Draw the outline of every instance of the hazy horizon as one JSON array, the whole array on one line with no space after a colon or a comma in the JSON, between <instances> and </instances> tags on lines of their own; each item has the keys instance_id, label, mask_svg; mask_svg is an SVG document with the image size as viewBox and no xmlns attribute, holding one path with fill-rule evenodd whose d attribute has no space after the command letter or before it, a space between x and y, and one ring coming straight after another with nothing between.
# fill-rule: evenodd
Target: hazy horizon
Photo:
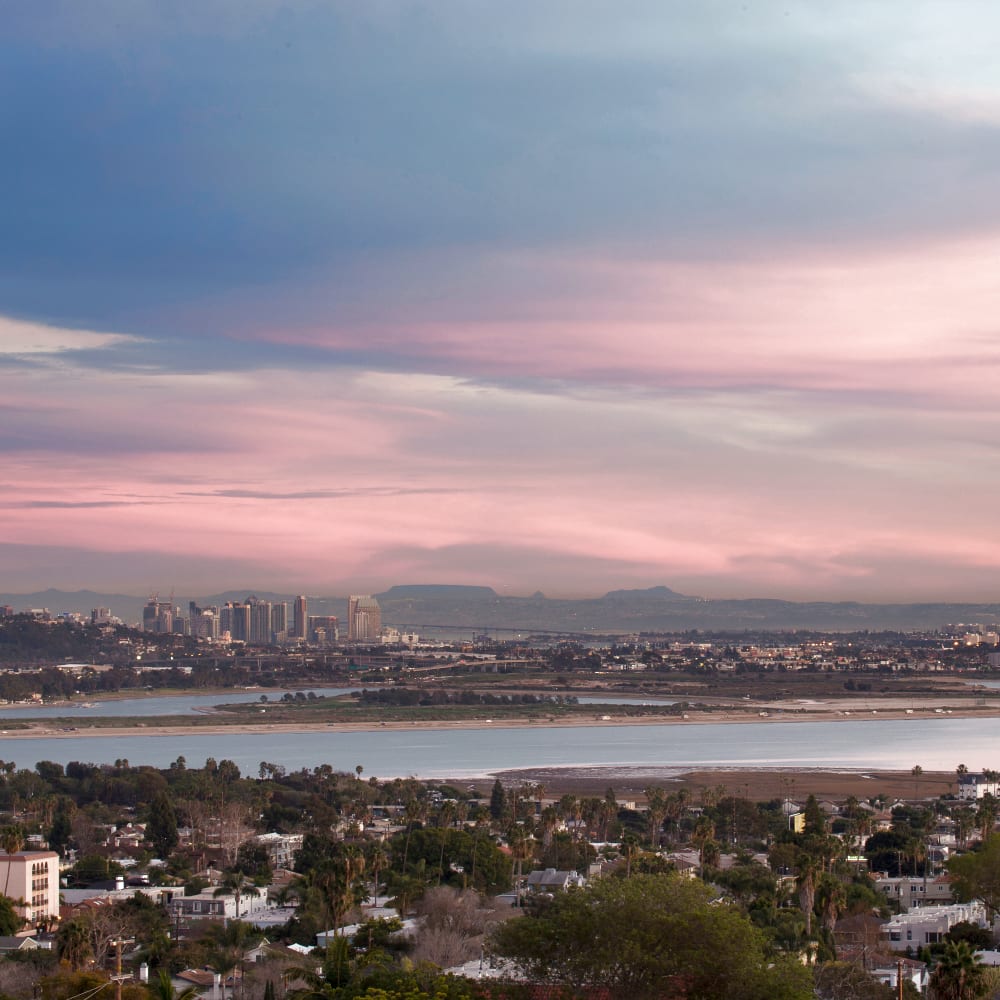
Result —
<instances>
[{"instance_id":1,"label":"hazy horizon","mask_svg":"<svg viewBox=\"0 0 1000 1000\"><path fill-rule=\"evenodd\" d=\"M69 596L79 593L103 594L145 600L155 597L166 602L173 591L177 603L225 594L241 595L245 597L269 594L292 598L301 594L315 600L346 599L351 595L366 594L385 594L396 588L423 587L478 587L492 590L499 598L528 599L540 594L546 599L576 601L596 600L616 591L631 590L641 593L665 587L682 597L723 601L766 600L797 603L930 604L1000 604L1000 598L988 595L981 597L958 597L942 596L913 601L891 597L864 599L855 596L817 597L792 596L776 593L693 593L665 584L621 588L617 587L591 591L550 591L539 588L524 592L483 584L461 584L440 581L431 583L393 583L365 588L332 585L324 589L285 588L272 585L262 586L206 586L177 588L163 587L141 591L83 586L71 589L57 586L38 587L32 590L17 590L0 587L0 593L8 597L27 596L51 591Z\"/></svg>"},{"instance_id":2,"label":"hazy horizon","mask_svg":"<svg viewBox=\"0 0 1000 1000\"><path fill-rule=\"evenodd\" d=\"M85 587L103 591L212 593L254 578L283 591L374 592L393 579L492 586L500 593L586 596L662 583L689 595L800 600L988 602L1000 570L995 504L1000 478L996 256L1000 253L1000 90L991 43L1000 12L973 1L818 5L536 0L499 5L388 1L370 4L209 0L181 7L142 0L36 0L0 14L5 225L0 226L0 581L14 592Z\"/></svg>"}]
</instances>

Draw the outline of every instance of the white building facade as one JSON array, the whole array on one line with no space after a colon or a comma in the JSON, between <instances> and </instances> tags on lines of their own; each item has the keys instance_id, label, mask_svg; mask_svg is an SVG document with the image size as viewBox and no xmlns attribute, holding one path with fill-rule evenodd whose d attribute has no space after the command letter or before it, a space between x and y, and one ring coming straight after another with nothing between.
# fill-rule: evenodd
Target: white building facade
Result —
<instances>
[{"instance_id":1,"label":"white building facade","mask_svg":"<svg viewBox=\"0 0 1000 1000\"><path fill-rule=\"evenodd\" d=\"M12 854L0 855L0 878L4 887L3 892L14 902L16 911L29 923L39 923L59 916L59 854L51 851L29 851Z\"/></svg>"}]
</instances>

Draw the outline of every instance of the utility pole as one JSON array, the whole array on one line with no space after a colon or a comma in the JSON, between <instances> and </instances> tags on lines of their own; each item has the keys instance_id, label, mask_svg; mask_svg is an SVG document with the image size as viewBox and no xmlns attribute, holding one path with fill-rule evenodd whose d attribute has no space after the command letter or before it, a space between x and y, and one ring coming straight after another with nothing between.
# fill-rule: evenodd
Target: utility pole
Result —
<instances>
[{"instance_id":1,"label":"utility pole","mask_svg":"<svg viewBox=\"0 0 1000 1000\"><path fill-rule=\"evenodd\" d=\"M902 959L897 959L897 982L898 1000L903 1000L904 996L903 981L903 963Z\"/></svg>"},{"instance_id":2,"label":"utility pole","mask_svg":"<svg viewBox=\"0 0 1000 1000\"><path fill-rule=\"evenodd\" d=\"M112 977L115 983L115 1000L122 1000L122 982L129 977L122 974L122 940L120 935L116 941L116 974Z\"/></svg>"}]
</instances>

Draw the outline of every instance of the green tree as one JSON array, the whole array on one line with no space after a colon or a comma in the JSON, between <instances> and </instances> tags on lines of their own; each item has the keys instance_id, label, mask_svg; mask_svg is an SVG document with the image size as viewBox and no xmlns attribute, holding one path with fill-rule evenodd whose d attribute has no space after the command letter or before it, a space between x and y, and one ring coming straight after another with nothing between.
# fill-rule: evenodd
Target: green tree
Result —
<instances>
[{"instance_id":1,"label":"green tree","mask_svg":"<svg viewBox=\"0 0 1000 1000\"><path fill-rule=\"evenodd\" d=\"M63 855L72 833L71 816L73 807L70 800L62 797L54 814L51 827L48 834L48 840L49 848Z\"/></svg>"},{"instance_id":2,"label":"green tree","mask_svg":"<svg viewBox=\"0 0 1000 1000\"><path fill-rule=\"evenodd\" d=\"M506 793L498 777L495 781L491 791L489 811L491 816L494 821L499 822L503 817L506 810L507 802Z\"/></svg>"},{"instance_id":3,"label":"green tree","mask_svg":"<svg viewBox=\"0 0 1000 1000\"><path fill-rule=\"evenodd\" d=\"M12 936L21 928L23 921L16 911L13 902L6 896L0 895L0 936Z\"/></svg>"},{"instance_id":4,"label":"green tree","mask_svg":"<svg viewBox=\"0 0 1000 1000\"><path fill-rule=\"evenodd\" d=\"M83 918L78 917L61 923L56 936L56 950L60 961L65 963L73 970L78 970L84 967L92 957L93 952L88 924Z\"/></svg>"},{"instance_id":5,"label":"green tree","mask_svg":"<svg viewBox=\"0 0 1000 1000\"><path fill-rule=\"evenodd\" d=\"M392 869L401 874L410 874L417 867L436 872L441 865L445 873L444 882L458 888L466 886L493 893L510 888L512 874L511 861L490 838L482 837L460 830L432 828L413 831L410 835L399 833L391 841ZM405 848L408 840L409 844L408 858Z\"/></svg>"},{"instance_id":6,"label":"green tree","mask_svg":"<svg viewBox=\"0 0 1000 1000\"><path fill-rule=\"evenodd\" d=\"M164 790L155 795L151 803L146 831L147 838L160 858L167 858L177 845L179 838L176 814L169 796Z\"/></svg>"},{"instance_id":7,"label":"green tree","mask_svg":"<svg viewBox=\"0 0 1000 1000\"><path fill-rule=\"evenodd\" d=\"M995 834L987 839L979 850L961 855L950 860L948 865L949 871L955 879L953 888L957 898L966 901L976 898L982 899L991 919L995 919L1000 913L1000 835Z\"/></svg>"},{"instance_id":8,"label":"green tree","mask_svg":"<svg viewBox=\"0 0 1000 1000\"><path fill-rule=\"evenodd\" d=\"M234 870L242 872L247 877L253 879L257 884L264 885L270 883L273 873L266 847L248 840L238 848L235 862L233 866Z\"/></svg>"},{"instance_id":9,"label":"green tree","mask_svg":"<svg viewBox=\"0 0 1000 1000\"><path fill-rule=\"evenodd\" d=\"M97 881L107 880L125 872L124 868L116 862L112 861L102 855L87 855L80 858L69 872L70 884L85 885Z\"/></svg>"},{"instance_id":10,"label":"green tree","mask_svg":"<svg viewBox=\"0 0 1000 1000\"><path fill-rule=\"evenodd\" d=\"M511 960L530 980L559 984L578 994L586 988L605 987L617 996L635 998L682 996L711 1000L805 1000L812 995L810 972L792 959L770 954L764 937L735 906L711 905L711 892L702 884L671 874L599 880L586 889L557 895L548 906L523 919L507 921L493 932L491 950Z\"/></svg>"},{"instance_id":11,"label":"green tree","mask_svg":"<svg viewBox=\"0 0 1000 1000\"><path fill-rule=\"evenodd\" d=\"M979 826L981 837L984 841L992 835L1000 806L1000 802L990 793L985 793L980 800L976 814L976 820Z\"/></svg>"}]
</instances>

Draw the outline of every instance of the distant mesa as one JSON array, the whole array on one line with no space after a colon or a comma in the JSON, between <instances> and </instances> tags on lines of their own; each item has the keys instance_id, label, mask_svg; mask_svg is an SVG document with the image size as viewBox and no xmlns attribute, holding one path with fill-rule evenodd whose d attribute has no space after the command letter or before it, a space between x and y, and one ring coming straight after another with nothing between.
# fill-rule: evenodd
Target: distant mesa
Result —
<instances>
[{"instance_id":1,"label":"distant mesa","mask_svg":"<svg viewBox=\"0 0 1000 1000\"><path fill-rule=\"evenodd\" d=\"M397 585L382 593L376 595L379 601L432 600L444 600L477 601L498 599L497 593L491 587L479 586L431 584L427 585Z\"/></svg>"},{"instance_id":2,"label":"distant mesa","mask_svg":"<svg viewBox=\"0 0 1000 1000\"><path fill-rule=\"evenodd\" d=\"M595 598L549 598L539 591L529 596L500 596L492 587L437 584L396 585L376 595L381 609L381 620L387 624L412 626L417 630L426 625L470 629L495 628L521 632L660 632L693 630L746 632L793 629L831 631L937 629L949 623L970 622L994 623L1000 618L1000 604L919 603L915 604L867 604L856 602L798 602L764 598L714 599L681 594L667 586L614 590ZM110 595L87 590L70 593L52 589L31 594L0 594L0 605L10 605L16 610L47 607L54 613L72 610L87 615L92 608L108 608L125 622L139 622L148 596ZM201 605L222 605L228 600L241 601L254 592L262 601L293 602L295 594L278 594L253 587L200 598ZM342 616L349 600L346 596L309 596L309 614Z\"/></svg>"},{"instance_id":3,"label":"distant mesa","mask_svg":"<svg viewBox=\"0 0 1000 1000\"><path fill-rule=\"evenodd\" d=\"M698 600L699 598L681 594L664 585L641 589L627 589L611 591L605 594L603 599L607 601L630 601L655 599L659 600L670 599L684 601Z\"/></svg>"}]
</instances>

